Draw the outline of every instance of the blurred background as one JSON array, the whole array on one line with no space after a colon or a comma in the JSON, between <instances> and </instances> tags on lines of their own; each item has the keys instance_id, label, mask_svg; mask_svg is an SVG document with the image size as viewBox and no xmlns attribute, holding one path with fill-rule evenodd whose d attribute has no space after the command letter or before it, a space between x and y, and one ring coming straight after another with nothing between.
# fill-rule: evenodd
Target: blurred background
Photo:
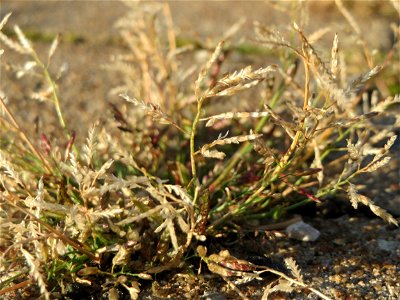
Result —
<instances>
[{"instance_id":1,"label":"blurred background","mask_svg":"<svg viewBox=\"0 0 400 300\"><path fill-rule=\"evenodd\" d=\"M63 66L65 74L59 83L59 93L66 118L78 134L78 139L86 137L87 131L91 124L108 110L107 101L120 101L119 97L108 92L119 84L119 78L115 73L104 70L104 66L110 63L110 58L127 50L123 44L114 25L128 10L135 9L119 1L0 1L0 12L1 17L12 11L12 15L4 30L6 34L13 34L12 26L18 24L33 43L39 54L45 57L53 39L59 32L62 37L51 66L55 73ZM243 22L239 30L231 39L234 44L251 43L254 38L253 22L257 21L267 26L273 25L284 30L295 20L305 28L305 32L309 34L321 29L328 31L318 43L330 49L335 31L339 33L341 51L347 44L356 44L350 25L340 13L334 1L170 1L169 5L178 41L198 43L212 48L235 23ZM18 117L24 120L28 130L35 130L33 124L46 121L47 131L50 135L57 128L51 124L57 124L54 111L49 105L27 98L32 91L39 90L41 83L30 78L17 78L3 67L1 71L0 92L8 97L9 107L13 110L18 109ZM394 37L389 23L398 22L398 14L390 1L345 1L344 5L353 15L362 30L363 36L373 49L384 50L390 49ZM270 61L261 53L243 55L239 54L230 58L233 62L241 60L241 65L255 64L265 66ZM25 58L4 46L5 52L2 58L5 64L18 61L23 65ZM361 56L357 54L354 59Z\"/></svg>"}]
</instances>

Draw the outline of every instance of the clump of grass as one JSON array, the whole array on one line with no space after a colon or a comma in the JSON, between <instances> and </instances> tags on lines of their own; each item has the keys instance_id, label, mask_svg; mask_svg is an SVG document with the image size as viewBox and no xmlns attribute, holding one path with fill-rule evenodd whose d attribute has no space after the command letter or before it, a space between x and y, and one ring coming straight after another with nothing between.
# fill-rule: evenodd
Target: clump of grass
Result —
<instances>
[{"instance_id":1,"label":"clump of grass","mask_svg":"<svg viewBox=\"0 0 400 300\"><path fill-rule=\"evenodd\" d=\"M258 42L284 61L256 69L248 66L239 70L227 70L229 39L216 45L201 68L195 65L185 71L179 69L183 55L192 55L196 48L185 46L179 49L168 5L150 5L145 14L136 8L117 24L130 52L114 56L114 61L105 69L120 72L124 80L123 85L112 90L128 102L111 104L111 117L92 127L84 145L75 145L75 137L64 118L57 92L57 81L48 68L58 43L56 38L49 50L47 63L43 63L19 27L14 27L18 42L0 33L0 39L12 49L32 59L32 67L20 71L40 76L47 85L43 93L53 104L61 127L65 134L60 145L51 145L44 133L41 139L45 147L40 148L26 134L2 97L0 168L0 185L2 242L0 294L15 293L35 282L46 300L54 293L67 294L66 288L75 282L89 285L103 279L102 289L112 297L121 289L125 289L133 300L138 297L142 280L152 280L154 274L183 267L190 268L185 257L192 252L207 264L210 271L222 276L241 294L229 277L235 275L244 280L258 278L262 272L271 272L280 276L281 280L266 287L264 298L274 291L291 291L296 286L309 289L322 297L327 297L305 283L295 262L287 260L291 275L236 259L226 252L207 256L205 247L196 248L197 244L225 230L229 231L249 219L255 219L261 224L270 223L288 215L291 210L311 202L323 202L329 194L347 194L355 209L361 203L387 222L398 225L397 220L366 196L359 194L355 178L385 166L390 160L388 155L399 128L399 117L386 108L399 102L398 95L379 95L362 113L358 112L366 87L390 65L387 61L375 61L369 55L366 42L362 44L369 68L351 81L346 80L344 60L340 59L339 35L334 35L328 65L312 43L320 34L307 35L295 22L287 34L260 24L255 25ZM247 97L246 90L253 90L253 97L260 99L259 106L252 111L241 112L229 107L229 97ZM393 117L394 123L381 125L372 121L378 116ZM218 112L213 106L223 101L226 111ZM7 21L9 14L1 23L0 30ZM232 36L237 26L226 36ZM220 131L229 125L231 130ZM384 140L385 146L377 147Z\"/></svg>"}]
</instances>

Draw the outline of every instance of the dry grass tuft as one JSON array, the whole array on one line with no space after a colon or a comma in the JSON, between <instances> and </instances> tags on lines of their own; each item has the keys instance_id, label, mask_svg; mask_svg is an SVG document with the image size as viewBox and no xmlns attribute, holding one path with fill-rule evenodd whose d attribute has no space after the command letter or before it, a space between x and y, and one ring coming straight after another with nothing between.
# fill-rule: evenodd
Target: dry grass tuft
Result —
<instances>
[{"instance_id":1,"label":"dry grass tuft","mask_svg":"<svg viewBox=\"0 0 400 300\"><path fill-rule=\"evenodd\" d=\"M283 30L255 23L257 41L268 50L274 64L255 69L251 66L232 71L229 53L236 50L233 35L244 22L239 22L225 33L225 41L202 48L209 56L202 66L193 65L181 70L183 59L193 58L199 49L192 45L179 47L168 4L127 2L133 9L116 24L127 47L123 53L115 55L105 71L118 73L124 82L111 91L125 99L110 105L110 111L90 129L85 144L76 143L73 127L64 117L58 96L60 75L53 75L49 68L60 38L52 40L45 64L20 27L14 26L15 39L0 32L1 45L27 57L24 67L7 65L7 70L15 72L16 77L36 78L43 88L31 96L51 103L56 112L62 135L51 141L47 132L29 137L8 107L6 99L0 97L0 214L1 238L0 294L21 295L27 286L37 283L38 293L48 300L57 294L68 298L68 289L76 283L101 287L101 291L114 300L120 288L126 290L132 299L139 298L142 280L153 280L153 274L179 269L194 273L193 258L205 262L210 272L220 275L241 296L245 297L238 284L261 278L263 272L275 273L280 278L265 287L263 300L275 292L290 293L298 288L310 291L325 299L329 298L306 283L295 260L286 258L287 273L236 258L226 250L208 255L206 246L210 238L239 229L245 220L256 219L262 225L289 216L292 210L309 203L329 201L332 196L347 195L355 209L360 202L385 221L398 226L398 220L357 190L359 179L387 166L400 128L400 118L392 108L400 103L399 97L389 87L396 75L391 66L398 57L398 40L387 55L372 56L358 24L340 0L335 2L361 42L361 56L369 67L348 60L344 54L360 50L342 45L341 33L334 34L331 49L324 49L318 41L332 33L328 27L309 35L302 20ZM258 99L258 106L252 102L250 111L241 111L229 101L242 96L243 102ZM0 30L6 26L9 14L0 23ZM215 132L223 127L230 127L226 134Z\"/></svg>"}]
</instances>

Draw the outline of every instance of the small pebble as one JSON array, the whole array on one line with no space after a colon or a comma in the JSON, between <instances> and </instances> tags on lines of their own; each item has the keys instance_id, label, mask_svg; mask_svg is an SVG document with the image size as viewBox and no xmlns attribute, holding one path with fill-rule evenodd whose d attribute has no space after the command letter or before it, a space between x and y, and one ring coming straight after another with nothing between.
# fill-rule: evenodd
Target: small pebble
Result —
<instances>
[{"instance_id":1,"label":"small pebble","mask_svg":"<svg viewBox=\"0 0 400 300\"><path fill-rule=\"evenodd\" d=\"M394 241L390 241L382 239L377 239L378 247L382 250L389 252L393 252L400 246L398 242Z\"/></svg>"},{"instance_id":2,"label":"small pebble","mask_svg":"<svg viewBox=\"0 0 400 300\"><path fill-rule=\"evenodd\" d=\"M304 221L299 221L299 222L292 224L286 228L286 232L289 237L293 239L295 239L306 242L313 241L317 240L320 234L320 232L316 229L310 225L303 222Z\"/></svg>"},{"instance_id":3,"label":"small pebble","mask_svg":"<svg viewBox=\"0 0 400 300\"><path fill-rule=\"evenodd\" d=\"M346 243L345 239L341 238L337 238L333 240L333 243L336 245L340 246L344 246Z\"/></svg>"}]
</instances>

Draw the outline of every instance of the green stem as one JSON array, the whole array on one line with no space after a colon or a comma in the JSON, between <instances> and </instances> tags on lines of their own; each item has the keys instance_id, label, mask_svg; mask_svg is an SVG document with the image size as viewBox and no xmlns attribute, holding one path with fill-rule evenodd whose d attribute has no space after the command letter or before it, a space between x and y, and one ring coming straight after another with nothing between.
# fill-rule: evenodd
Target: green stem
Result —
<instances>
[{"instance_id":1,"label":"green stem","mask_svg":"<svg viewBox=\"0 0 400 300\"><path fill-rule=\"evenodd\" d=\"M256 199L265 189L270 183L278 179L283 170L287 168L290 163L290 158L295 151L298 145L298 141L303 133L302 129L304 126L304 119L301 123L300 128L297 132L289 148L278 164L271 176L271 179L262 183L262 184L258 189L245 203L252 203L254 199ZM303 109L305 112L308 108L309 88L309 72L308 63L304 57L305 77L305 84L304 91Z\"/></svg>"},{"instance_id":2,"label":"green stem","mask_svg":"<svg viewBox=\"0 0 400 300\"><path fill-rule=\"evenodd\" d=\"M283 209L284 211L288 211L305 205L306 204L311 202L314 200L309 199L305 199L292 205L288 206Z\"/></svg>"},{"instance_id":3,"label":"green stem","mask_svg":"<svg viewBox=\"0 0 400 300\"><path fill-rule=\"evenodd\" d=\"M197 102L197 113L194 120L193 120L190 137L190 154L191 164L192 176L192 180L191 182L195 181L197 186L198 182L197 177L197 172L195 158L195 138L197 127L197 125L200 119L202 106L204 99L202 96Z\"/></svg>"},{"instance_id":4,"label":"green stem","mask_svg":"<svg viewBox=\"0 0 400 300\"><path fill-rule=\"evenodd\" d=\"M57 115L61 125L64 130L68 130L62 113L59 99L56 92L56 87L55 83L52 79L50 73L49 73L47 68L42 62L39 58L36 52L32 49L32 53L31 51L32 56L37 64L41 67L44 73L46 79L51 86L53 99L56 109ZM69 134L68 131L67 134Z\"/></svg>"},{"instance_id":5,"label":"green stem","mask_svg":"<svg viewBox=\"0 0 400 300\"><path fill-rule=\"evenodd\" d=\"M37 64L42 68L44 76L50 85L52 90L53 102L54 103L59 122L66 135L69 140L71 139L71 135L69 131L63 115L59 99L57 93L57 89L56 85L49 72L48 69L43 63L38 56L34 49L32 47L32 51L31 54ZM73 149L76 155L78 155L78 151L75 145L72 145Z\"/></svg>"},{"instance_id":6,"label":"green stem","mask_svg":"<svg viewBox=\"0 0 400 300\"><path fill-rule=\"evenodd\" d=\"M208 185L212 186L214 190L220 187L223 181L244 155L250 152L252 148L252 144L248 142L243 144L239 149L231 158L224 169L220 174L215 181L212 182ZM281 97L284 91L286 86L284 82L282 82L277 91L271 100L270 106L274 108ZM262 129L269 118L268 114L260 120L257 125L255 129L255 133L259 133Z\"/></svg>"}]
</instances>

